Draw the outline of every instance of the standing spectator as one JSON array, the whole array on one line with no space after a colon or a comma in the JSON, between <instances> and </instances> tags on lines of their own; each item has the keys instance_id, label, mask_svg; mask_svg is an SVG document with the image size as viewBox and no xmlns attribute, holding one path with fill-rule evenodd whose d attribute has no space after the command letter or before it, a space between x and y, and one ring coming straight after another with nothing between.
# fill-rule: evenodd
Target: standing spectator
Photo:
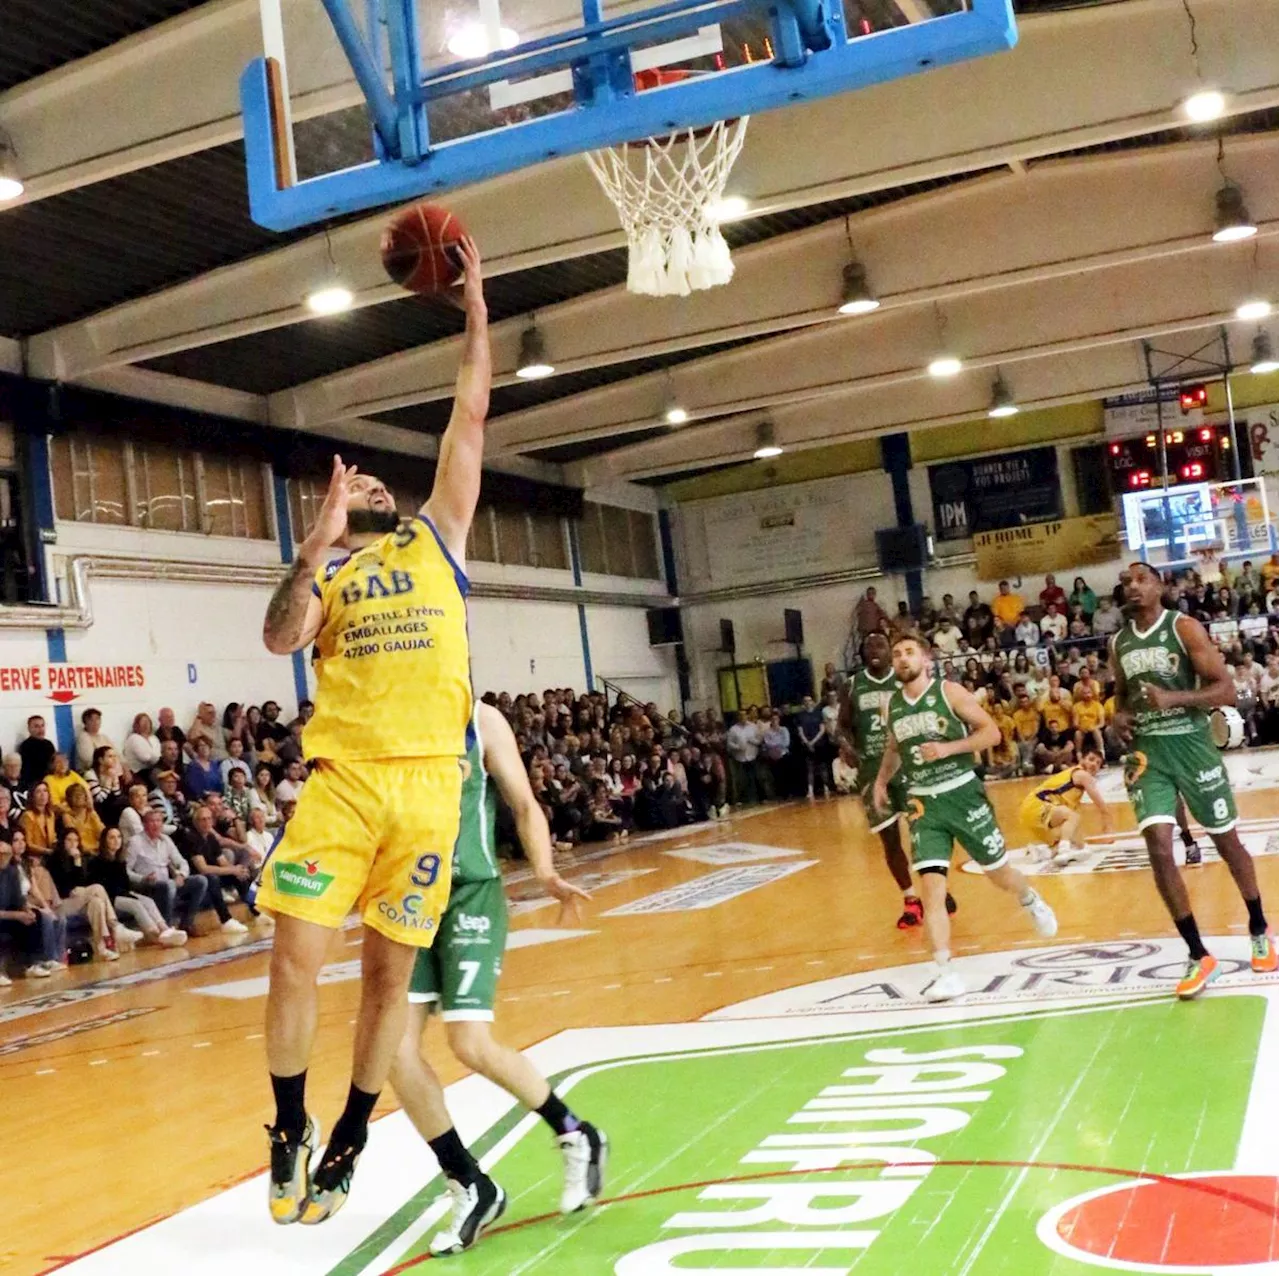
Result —
<instances>
[{"instance_id":1,"label":"standing spectator","mask_svg":"<svg viewBox=\"0 0 1280 1276\"><path fill-rule=\"evenodd\" d=\"M745 713L738 710L733 724L727 732L726 745L729 758L733 801L736 805L753 804L759 800L756 785L756 765L759 749L759 734L755 725L749 722Z\"/></svg>"},{"instance_id":2,"label":"standing spectator","mask_svg":"<svg viewBox=\"0 0 1280 1276\"><path fill-rule=\"evenodd\" d=\"M42 907L32 898L30 879L23 867L26 849L25 837L21 830L15 830L12 843L0 842L0 932L15 942L26 958L26 978L46 978L62 969L62 959L65 952L65 925L50 908Z\"/></svg>"},{"instance_id":3,"label":"standing spectator","mask_svg":"<svg viewBox=\"0 0 1280 1276\"><path fill-rule=\"evenodd\" d=\"M101 712L95 708L86 708L81 715L81 729L77 734L75 744L75 757L77 769L83 773L91 768L95 751L103 747L113 747L113 741L101 730L102 720Z\"/></svg>"},{"instance_id":4,"label":"standing spectator","mask_svg":"<svg viewBox=\"0 0 1280 1276\"><path fill-rule=\"evenodd\" d=\"M855 627L860 638L878 629L888 629L889 617L878 601L875 587L868 585L862 598L856 603L854 616Z\"/></svg>"},{"instance_id":5,"label":"standing spectator","mask_svg":"<svg viewBox=\"0 0 1280 1276\"><path fill-rule=\"evenodd\" d=\"M187 866L170 837L163 832L161 814L153 809L144 816L144 832L128 843L126 850L126 864L130 882L135 890L150 897L156 904L167 925L172 926L177 916L185 923L180 928L189 932L191 920L206 906L219 910L219 916L227 918L223 930L242 933L246 928L231 919L218 887L203 875L189 875Z\"/></svg>"},{"instance_id":6,"label":"standing spectator","mask_svg":"<svg viewBox=\"0 0 1280 1276\"><path fill-rule=\"evenodd\" d=\"M83 853L90 857L98 853L105 825L92 804L90 793L85 783L81 780L69 788L66 795L66 808L61 814L61 823L64 830L74 830L78 835Z\"/></svg>"},{"instance_id":7,"label":"standing spectator","mask_svg":"<svg viewBox=\"0 0 1280 1276\"><path fill-rule=\"evenodd\" d=\"M765 768L762 773L765 785L765 796L770 799L780 796L790 796L790 730L782 724L780 714L774 709L762 734L761 752L765 762Z\"/></svg>"},{"instance_id":8,"label":"standing spectator","mask_svg":"<svg viewBox=\"0 0 1280 1276\"><path fill-rule=\"evenodd\" d=\"M998 593L992 600L991 609L996 619L1008 626L1015 626L1019 617L1025 610L1025 603L1021 596L1012 592L1008 580L1001 580L998 584Z\"/></svg>"},{"instance_id":9,"label":"standing spectator","mask_svg":"<svg viewBox=\"0 0 1280 1276\"><path fill-rule=\"evenodd\" d=\"M27 797L27 787L22 780L23 759L17 752L4 754L2 771L0 771L0 786L9 794L12 812L15 819L25 808Z\"/></svg>"},{"instance_id":10,"label":"standing spectator","mask_svg":"<svg viewBox=\"0 0 1280 1276\"><path fill-rule=\"evenodd\" d=\"M209 792L221 793L223 789L222 769L218 762L213 760L211 742L206 734L202 734L195 738L194 747L195 755L188 763L184 773L184 789L190 801L199 801Z\"/></svg>"},{"instance_id":11,"label":"standing spectator","mask_svg":"<svg viewBox=\"0 0 1280 1276\"><path fill-rule=\"evenodd\" d=\"M821 690L824 697L828 694L833 692L838 695L843 689L847 682L845 676L837 670L834 662L826 662L821 686Z\"/></svg>"},{"instance_id":12,"label":"standing spectator","mask_svg":"<svg viewBox=\"0 0 1280 1276\"><path fill-rule=\"evenodd\" d=\"M1057 603L1052 603L1047 606L1046 611L1040 622L1040 632L1042 640L1046 642L1060 642L1066 640L1068 627L1065 615L1059 609Z\"/></svg>"},{"instance_id":13,"label":"standing spectator","mask_svg":"<svg viewBox=\"0 0 1280 1276\"><path fill-rule=\"evenodd\" d=\"M143 783L150 783L152 771L161 760L161 742L155 732L150 716L145 712L135 715L130 732L123 745L122 754L124 764L135 777L141 779Z\"/></svg>"},{"instance_id":14,"label":"standing spectator","mask_svg":"<svg viewBox=\"0 0 1280 1276\"><path fill-rule=\"evenodd\" d=\"M820 711L811 696L805 696L795 719L799 744L799 754L805 760L807 797L825 797L832 784L831 773L831 749Z\"/></svg>"},{"instance_id":15,"label":"standing spectator","mask_svg":"<svg viewBox=\"0 0 1280 1276\"><path fill-rule=\"evenodd\" d=\"M1079 607L1084 618L1091 625L1099 604L1099 600L1083 577L1078 576L1074 579L1072 592L1068 600L1070 605Z\"/></svg>"},{"instance_id":16,"label":"standing spectator","mask_svg":"<svg viewBox=\"0 0 1280 1276\"><path fill-rule=\"evenodd\" d=\"M28 735L19 745L17 751L22 760L21 781L23 789L29 790L50 772L56 748L45 736L46 726L44 718L39 715L33 715L27 719Z\"/></svg>"},{"instance_id":17,"label":"standing spectator","mask_svg":"<svg viewBox=\"0 0 1280 1276\"><path fill-rule=\"evenodd\" d=\"M167 761L162 750L162 761L174 769L184 763L188 754L186 733L176 725L173 708L165 707L159 710L156 731L156 735L162 746L169 741L177 742L178 754L171 763Z\"/></svg>"},{"instance_id":18,"label":"standing spectator","mask_svg":"<svg viewBox=\"0 0 1280 1276\"><path fill-rule=\"evenodd\" d=\"M1119 607L1115 605L1111 597L1104 595L1098 602L1098 606L1092 617L1092 631L1097 636L1108 637L1118 632L1124 622L1124 617Z\"/></svg>"},{"instance_id":19,"label":"standing spectator","mask_svg":"<svg viewBox=\"0 0 1280 1276\"><path fill-rule=\"evenodd\" d=\"M43 778L48 787L51 801L55 809L59 811L65 808L67 790L73 785L77 785L83 782L81 776L71 771L69 760L65 754L57 752L54 757L50 774Z\"/></svg>"},{"instance_id":20,"label":"standing spectator","mask_svg":"<svg viewBox=\"0 0 1280 1276\"><path fill-rule=\"evenodd\" d=\"M163 833L172 838L185 820L187 806L185 796L179 788L179 776L175 770L163 770L155 773L154 777L156 786L149 794L149 806L161 815Z\"/></svg>"},{"instance_id":21,"label":"standing spectator","mask_svg":"<svg viewBox=\"0 0 1280 1276\"><path fill-rule=\"evenodd\" d=\"M56 813L52 804L48 785L43 780L32 787L27 808L20 817L19 826L24 835L28 852L46 853L53 849L57 839Z\"/></svg>"},{"instance_id":22,"label":"standing spectator","mask_svg":"<svg viewBox=\"0 0 1280 1276\"><path fill-rule=\"evenodd\" d=\"M1056 607L1065 614L1068 602L1066 592L1057 584L1055 575L1047 574L1045 578L1045 588L1039 592L1039 602L1046 611L1051 605Z\"/></svg>"},{"instance_id":23,"label":"standing spectator","mask_svg":"<svg viewBox=\"0 0 1280 1276\"><path fill-rule=\"evenodd\" d=\"M963 631L971 645L976 648L981 647L988 637L994 636L996 618L991 606L982 601L977 590L970 590L969 595L969 604L963 615Z\"/></svg>"},{"instance_id":24,"label":"standing spectator","mask_svg":"<svg viewBox=\"0 0 1280 1276\"><path fill-rule=\"evenodd\" d=\"M187 749L194 756L199 739L205 739L210 745L209 758L215 762L221 762L226 756L225 740L217 719L215 706L210 702L200 702L196 715L187 732Z\"/></svg>"},{"instance_id":25,"label":"standing spectator","mask_svg":"<svg viewBox=\"0 0 1280 1276\"><path fill-rule=\"evenodd\" d=\"M107 826L115 826L127 802L126 786L122 761L112 746L105 746L95 750L92 769L87 776L94 806Z\"/></svg>"},{"instance_id":26,"label":"standing spectator","mask_svg":"<svg viewBox=\"0 0 1280 1276\"><path fill-rule=\"evenodd\" d=\"M146 941L166 947L182 947L187 941L187 933L168 926L155 903L150 897L134 891L128 877L122 838L118 828L106 830L98 854L89 859L87 869L88 879L104 889L117 915L130 923Z\"/></svg>"},{"instance_id":27,"label":"standing spectator","mask_svg":"<svg viewBox=\"0 0 1280 1276\"><path fill-rule=\"evenodd\" d=\"M1011 715L1014 723L1014 735L1020 772L1024 775L1032 775L1035 771L1035 752L1038 744L1042 722L1040 714L1026 686L1018 682L1015 686L1015 707Z\"/></svg>"}]
</instances>

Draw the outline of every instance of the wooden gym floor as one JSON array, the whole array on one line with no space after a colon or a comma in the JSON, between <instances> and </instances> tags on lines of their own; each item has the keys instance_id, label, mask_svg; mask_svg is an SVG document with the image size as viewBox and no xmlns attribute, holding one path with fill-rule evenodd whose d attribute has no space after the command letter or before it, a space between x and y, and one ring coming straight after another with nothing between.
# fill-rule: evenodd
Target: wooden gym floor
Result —
<instances>
[{"instance_id":1,"label":"wooden gym floor","mask_svg":"<svg viewBox=\"0 0 1280 1276\"><path fill-rule=\"evenodd\" d=\"M25 1276L68 1264L75 1272L143 1271L134 1244L204 1247L170 1235L184 1217L115 1246L112 1241L210 1198L238 1203L247 1237L266 1221L260 1181L248 1195L228 1190L263 1168L270 1107L261 1037L269 942L250 935L236 945L211 936L177 952L143 950L109 967L94 963L41 982L16 980L0 999L0 1273ZM563 1045L620 1025L691 1025L724 1008L778 994L721 1022L770 1025L768 1040L788 1035L781 1016L800 1015L809 1033L833 1033L890 1011L903 1027L941 1020L914 998L925 975L896 969L925 960L922 935L894 928L900 901L856 800L786 804L670 836L577 856L563 871L596 887L594 901L564 921L522 872L510 875L509 896L518 902L496 1023L502 1038L521 1048L547 1041L544 1068ZM1072 947L1114 964L1107 980L1118 987L1137 978L1127 951L1180 960L1176 937L1147 872L1131 835L1114 859L1035 879L1058 913L1061 931L1051 945L1035 938L1019 909L977 877L955 871L955 951L959 957ZM240 1271L378 1271L373 1248L342 1266L362 1209L375 1224L402 1204L403 1197L356 1207L363 1178L378 1182L376 1137L357 1176L349 1228L281 1229L237 1252ZM334 935L309 1086L310 1105L330 1124L345 1094L358 985L359 930L347 929ZM1277 914L1276 753L1231 754L1267 910ZM1204 935L1240 938L1246 915L1225 866L1212 862L1186 875ZM458 1271L542 1271L534 1226L481 1244ZM645 1273L668 1268L623 1258L606 1248L562 1251L552 1271ZM1027 781L988 787L1011 845L1026 841L1015 814ZM1239 1090L1248 1091L1252 1062L1276 1072L1276 1042L1249 1038ZM1024 1258L1010 1268L986 1237L965 1271L1039 1270ZM1120 1130L1097 1129L1089 1164L1117 1164L1110 1143ZM1007 1014L1007 984L996 974L988 985L986 1014ZM431 1059L449 1083L463 1075L432 1032ZM1030 1015L1049 1002L1043 972L1018 1004ZM1108 783L1120 829L1134 828L1113 772ZM1134 992L1167 996L1172 966ZM553 1209L554 1193L543 1186L524 1214ZM597 1247L605 1237L616 1213L588 1228ZM531 1259L497 1258L504 1246L524 1245ZM1015 1155L1031 1164L1037 1157L1031 1136ZM1175 1009L1190 1016L1221 994L1213 989L1200 1004ZM463 1086L450 1094L465 1106L478 1092ZM603 1111L591 1114L607 1127L627 1119ZM652 901L631 914L607 915L634 901ZM463 1133L492 1123L468 1113ZM842 976L888 969L890 974L840 982ZM1076 995L1084 975L1051 993ZM619 1143L616 1175L626 1176L625 1148ZM539 1142L540 1174L555 1169ZM1056 1271L1088 1270L1057 1256ZM652 897L689 882L683 897ZM378 1113L396 1108L388 1090ZM653 1188L649 1170L632 1184ZM398 1129L396 1116L374 1131Z\"/></svg>"}]
</instances>

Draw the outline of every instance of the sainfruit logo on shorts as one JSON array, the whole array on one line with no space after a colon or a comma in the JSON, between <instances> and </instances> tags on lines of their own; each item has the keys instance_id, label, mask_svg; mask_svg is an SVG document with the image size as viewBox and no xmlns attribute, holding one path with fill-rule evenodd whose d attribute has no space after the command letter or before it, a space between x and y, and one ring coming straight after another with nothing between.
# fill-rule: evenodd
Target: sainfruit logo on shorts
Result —
<instances>
[{"instance_id":1,"label":"sainfruit logo on shorts","mask_svg":"<svg viewBox=\"0 0 1280 1276\"><path fill-rule=\"evenodd\" d=\"M307 898L317 898L325 893L334 879L332 875L320 871L317 861L309 860L299 865L275 861L272 865L274 885L277 892L283 895Z\"/></svg>"}]
</instances>

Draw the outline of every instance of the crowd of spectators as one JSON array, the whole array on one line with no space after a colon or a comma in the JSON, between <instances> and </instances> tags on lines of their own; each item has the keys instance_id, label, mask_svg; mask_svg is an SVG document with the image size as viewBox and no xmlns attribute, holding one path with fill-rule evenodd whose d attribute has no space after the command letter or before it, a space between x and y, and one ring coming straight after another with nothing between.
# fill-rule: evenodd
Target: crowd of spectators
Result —
<instances>
[{"instance_id":1,"label":"crowd of spectators","mask_svg":"<svg viewBox=\"0 0 1280 1276\"><path fill-rule=\"evenodd\" d=\"M306 776L300 736L313 707L304 701L295 720L285 724L276 701L260 706L228 705L219 721L214 704L202 703L187 730L177 725L172 709L137 714L120 747L103 730L100 710L85 708L70 756L57 749L40 714L27 719L27 735L4 760L0 776L0 984L9 982L3 966L7 954L20 963L29 978L46 978L65 968L71 958L113 961L138 942L181 948L197 915L211 908L223 933L240 934L248 928L230 913L232 903L248 900L251 883L281 828L290 820ZM271 924L251 909L257 925Z\"/></svg>"}]
</instances>

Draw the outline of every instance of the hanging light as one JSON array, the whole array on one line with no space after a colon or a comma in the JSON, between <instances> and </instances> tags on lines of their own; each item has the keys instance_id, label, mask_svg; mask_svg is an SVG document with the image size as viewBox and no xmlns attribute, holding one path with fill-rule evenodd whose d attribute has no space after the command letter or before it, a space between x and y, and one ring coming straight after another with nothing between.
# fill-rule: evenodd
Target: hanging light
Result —
<instances>
[{"instance_id":1,"label":"hanging light","mask_svg":"<svg viewBox=\"0 0 1280 1276\"><path fill-rule=\"evenodd\" d=\"M0 136L0 205L18 198L24 193L24 184L18 173L14 148L5 136Z\"/></svg>"},{"instance_id":2,"label":"hanging light","mask_svg":"<svg viewBox=\"0 0 1280 1276\"><path fill-rule=\"evenodd\" d=\"M1238 306L1235 312L1237 319L1248 321L1257 320L1265 318L1271 313L1271 302L1259 299L1246 301Z\"/></svg>"},{"instance_id":3,"label":"hanging light","mask_svg":"<svg viewBox=\"0 0 1280 1276\"><path fill-rule=\"evenodd\" d=\"M842 300L837 309L838 313L844 315L857 315L870 313L878 309L881 303L869 287L865 267L856 260L852 260L844 267L843 278Z\"/></svg>"},{"instance_id":4,"label":"hanging light","mask_svg":"<svg viewBox=\"0 0 1280 1276\"><path fill-rule=\"evenodd\" d=\"M1215 196L1215 231L1211 239L1219 243L1235 242L1253 237L1257 234L1257 227L1249 214L1239 187L1230 182L1225 182Z\"/></svg>"},{"instance_id":5,"label":"hanging light","mask_svg":"<svg viewBox=\"0 0 1280 1276\"><path fill-rule=\"evenodd\" d=\"M755 459L770 459L781 455L784 449L776 442L774 427L771 421L763 421L758 424L756 432L756 439L757 445L753 455Z\"/></svg>"},{"instance_id":6,"label":"hanging light","mask_svg":"<svg viewBox=\"0 0 1280 1276\"><path fill-rule=\"evenodd\" d=\"M998 376L992 386L991 406L988 411L988 418L998 419L1010 417L1018 413L1019 409L1007 384L1002 377Z\"/></svg>"},{"instance_id":7,"label":"hanging light","mask_svg":"<svg viewBox=\"0 0 1280 1276\"><path fill-rule=\"evenodd\" d=\"M1276 358L1269 334L1261 330L1253 337L1250 371L1255 374L1261 374L1275 372L1280 369L1280 362Z\"/></svg>"},{"instance_id":8,"label":"hanging light","mask_svg":"<svg viewBox=\"0 0 1280 1276\"><path fill-rule=\"evenodd\" d=\"M1215 89L1204 89L1188 96L1181 104L1182 114L1191 121L1198 123L1208 122L1220 118L1224 113L1226 105L1225 95Z\"/></svg>"},{"instance_id":9,"label":"hanging light","mask_svg":"<svg viewBox=\"0 0 1280 1276\"><path fill-rule=\"evenodd\" d=\"M324 234L326 254L328 263L324 279L307 294L305 301L308 308L317 316L326 316L344 312L350 308L354 300L354 294L341 277L333 250L329 231L326 227Z\"/></svg>"},{"instance_id":10,"label":"hanging light","mask_svg":"<svg viewBox=\"0 0 1280 1276\"><path fill-rule=\"evenodd\" d=\"M937 378L948 378L956 375L961 371L963 366L962 362L958 357L947 354L936 356L928 365L927 370L930 376Z\"/></svg>"},{"instance_id":11,"label":"hanging light","mask_svg":"<svg viewBox=\"0 0 1280 1276\"><path fill-rule=\"evenodd\" d=\"M545 346L541 334L532 322L524 331L521 336L519 360L516 371L517 377L528 380L541 379L553 375L555 369L546 356Z\"/></svg>"},{"instance_id":12,"label":"hanging light","mask_svg":"<svg viewBox=\"0 0 1280 1276\"><path fill-rule=\"evenodd\" d=\"M489 33L484 24L473 21L462 24L448 38L446 46L449 53L462 60L471 60L485 57L494 51ZM519 36L515 30L500 26L498 33L498 45L503 50L511 49L519 43Z\"/></svg>"}]
</instances>

